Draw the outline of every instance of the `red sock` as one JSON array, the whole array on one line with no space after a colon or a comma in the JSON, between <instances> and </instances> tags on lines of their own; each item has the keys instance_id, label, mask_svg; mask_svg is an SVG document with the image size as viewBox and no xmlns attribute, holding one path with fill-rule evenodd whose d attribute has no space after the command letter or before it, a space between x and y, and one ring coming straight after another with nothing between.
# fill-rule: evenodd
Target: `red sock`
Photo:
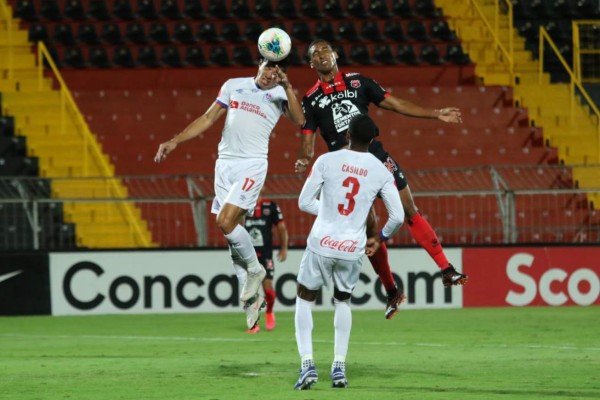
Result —
<instances>
[{"instance_id":1,"label":"red sock","mask_svg":"<svg viewBox=\"0 0 600 400\"><path fill-rule=\"evenodd\" d=\"M426 219L419 214L417 214L408 221L409 228L412 236L420 246L424 248L437 264L440 269L444 269L448 267L449 263L445 255L441 244L436 234Z\"/></svg>"},{"instance_id":2,"label":"red sock","mask_svg":"<svg viewBox=\"0 0 600 400\"><path fill-rule=\"evenodd\" d=\"M276 294L273 288L271 288L266 290L265 291L266 307L266 311L267 313L271 313L273 309L274 301L275 303Z\"/></svg>"},{"instance_id":3,"label":"red sock","mask_svg":"<svg viewBox=\"0 0 600 400\"><path fill-rule=\"evenodd\" d=\"M382 242L380 247L376 253L369 258L373 268L378 275L383 285L387 292L393 291L396 287L395 283L390 267L388 259L388 253L386 243Z\"/></svg>"}]
</instances>

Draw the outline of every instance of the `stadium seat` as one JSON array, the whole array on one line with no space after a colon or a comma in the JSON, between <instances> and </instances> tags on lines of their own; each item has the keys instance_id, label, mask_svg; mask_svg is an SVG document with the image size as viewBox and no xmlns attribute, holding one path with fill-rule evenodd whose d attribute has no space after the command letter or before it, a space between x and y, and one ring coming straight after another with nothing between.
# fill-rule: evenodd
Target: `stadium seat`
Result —
<instances>
[{"instance_id":1,"label":"stadium seat","mask_svg":"<svg viewBox=\"0 0 600 400\"><path fill-rule=\"evenodd\" d=\"M76 37L78 41L83 43L87 45L96 45L100 43L100 40L98 35L94 24L86 23L79 25Z\"/></svg>"},{"instance_id":2,"label":"stadium seat","mask_svg":"<svg viewBox=\"0 0 600 400\"><path fill-rule=\"evenodd\" d=\"M63 19L63 17L58 4L58 1L54 0L46 0L41 2L40 11L40 15L45 19L54 21L58 21Z\"/></svg>"},{"instance_id":3,"label":"stadium seat","mask_svg":"<svg viewBox=\"0 0 600 400\"><path fill-rule=\"evenodd\" d=\"M256 66L256 62L255 59L250 50L247 46L237 46L233 48L232 56L232 60L233 64L244 66Z\"/></svg>"},{"instance_id":4,"label":"stadium seat","mask_svg":"<svg viewBox=\"0 0 600 400\"><path fill-rule=\"evenodd\" d=\"M112 14L117 18L125 20L131 20L136 18L136 15L133 11L129 0L114 0L113 3Z\"/></svg>"},{"instance_id":5,"label":"stadium seat","mask_svg":"<svg viewBox=\"0 0 600 400\"><path fill-rule=\"evenodd\" d=\"M229 55L226 48L221 46L212 46L210 50L209 58L210 62L218 66L227 67L231 65L231 62L229 58Z\"/></svg>"},{"instance_id":6,"label":"stadium seat","mask_svg":"<svg viewBox=\"0 0 600 400\"><path fill-rule=\"evenodd\" d=\"M446 61L461 65L469 64L471 62L469 56L463 52L463 47L459 44L454 44L452 43L447 45L445 57Z\"/></svg>"},{"instance_id":7,"label":"stadium seat","mask_svg":"<svg viewBox=\"0 0 600 400\"><path fill-rule=\"evenodd\" d=\"M368 20L363 22L361 27L360 36L364 39L372 41L380 41L383 39L377 22L372 20Z\"/></svg>"},{"instance_id":8,"label":"stadium seat","mask_svg":"<svg viewBox=\"0 0 600 400\"><path fill-rule=\"evenodd\" d=\"M350 56L350 60L354 63L362 65L370 65L374 63L372 59L368 48L365 44L359 43L351 45Z\"/></svg>"},{"instance_id":9,"label":"stadium seat","mask_svg":"<svg viewBox=\"0 0 600 400\"><path fill-rule=\"evenodd\" d=\"M352 21L343 21L339 26L338 31L338 35L340 39L352 42L359 41L359 37L354 24Z\"/></svg>"},{"instance_id":10,"label":"stadium seat","mask_svg":"<svg viewBox=\"0 0 600 400\"><path fill-rule=\"evenodd\" d=\"M437 18L441 16L440 10L436 8L433 0L416 0L415 6L415 10L418 15L428 18Z\"/></svg>"},{"instance_id":11,"label":"stadium seat","mask_svg":"<svg viewBox=\"0 0 600 400\"><path fill-rule=\"evenodd\" d=\"M401 64L414 65L419 64L419 60L417 58L416 54L412 45L408 44L399 44L397 50L396 58Z\"/></svg>"},{"instance_id":12,"label":"stadium seat","mask_svg":"<svg viewBox=\"0 0 600 400\"><path fill-rule=\"evenodd\" d=\"M197 42L196 37L195 39L191 26L187 23L181 22L174 25L173 37L176 41L187 44L192 44Z\"/></svg>"},{"instance_id":13,"label":"stadium seat","mask_svg":"<svg viewBox=\"0 0 600 400\"><path fill-rule=\"evenodd\" d=\"M306 43L312 41L313 37L310 31L310 28L307 22L303 21L297 21L292 24L292 28L290 34L293 40L297 40Z\"/></svg>"},{"instance_id":14,"label":"stadium seat","mask_svg":"<svg viewBox=\"0 0 600 400\"><path fill-rule=\"evenodd\" d=\"M72 47L65 50L64 55L64 64L69 67L79 69L86 68L86 63L82 52L80 48L76 47Z\"/></svg>"},{"instance_id":15,"label":"stadium seat","mask_svg":"<svg viewBox=\"0 0 600 400\"><path fill-rule=\"evenodd\" d=\"M233 0L231 3L231 15L233 18L244 19L249 19L252 17L250 9L247 0Z\"/></svg>"},{"instance_id":16,"label":"stadium seat","mask_svg":"<svg viewBox=\"0 0 600 400\"><path fill-rule=\"evenodd\" d=\"M199 25L198 29L197 38L200 40L213 43L218 42L222 40L218 34L215 25L212 23L206 22Z\"/></svg>"},{"instance_id":17,"label":"stadium seat","mask_svg":"<svg viewBox=\"0 0 600 400\"><path fill-rule=\"evenodd\" d=\"M145 32L144 27L141 23L129 23L126 27L125 37L129 41L136 44L144 44L148 43L148 39Z\"/></svg>"},{"instance_id":18,"label":"stadium seat","mask_svg":"<svg viewBox=\"0 0 600 400\"><path fill-rule=\"evenodd\" d=\"M432 38L444 41L451 41L456 40L456 37L449 27L447 22L444 20L437 20L431 24L430 28L431 36Z\"/></svg>"},{"instance_id":19,"label":"stadium seat","mask_svg":"<svg viewBox=\"0 0 600 400\"><path fill-rule=\"evenodd\" d=\"M36 21L40 18L36 10L35 5L33 0L17 0L14 13L14 16L21 19L25 21Z\"/></svg>"},{"instance_id":20,"label":"stadium seat","mask_svg":"<svg viewBox=\"0 0 600 400\"><path fill-rule=\"evenodd\" d=\"M432 44L425 44L421 46L420 55L420 59L425 62L432 65L439 65L443 63L443 61L440 56L439 52L436 46Z\"/></svg>"},{"instance_id":21,"label":"stadium seat","mask_svg":"<svg viewBox=\"0 0 600 400\"><path fill-rule=\"evenodd\" d=\"M161 61L166 65L172 67L181 67L184 65L182 61L180 53L178 48L174 46L167 46L162 49L161 56Z\"/></svg>"},{"instance_id":22,"label":"stadium seat","mask_svg":"<svg viewBox=\"0 0 600 400\"><path fill-rule=\"evenodd\" d=\"M287 19L295 19L299 17L298 12L293 1L283 0L278 0L278 4L276 10L276 12L278 15Z\"/></svg>"},{"instance_id":23,"label":"stadium seat","mask_svg":"<svg viewBox=\"0 0 600 400\"><path fill-rule=\"evenodd\" d=\"M69 0L65 2L64 10L64 14L66 18L74 20L84 20L88 18L85 12L82 4L80 0Z\"/></svg>"},{"instance_id":24,"label":"stadium seat","mask_svg":"<svg viewBox=\"0 0 600 400\"><path fill-rule=\"evenodd\" d=\"M319 7L319 4L317 0L301 0L300 10L303 16L310 18L317 19L322 17L323 15Z\"/></svg>"},{"instance_id":25,"label":"stadium seat","mask_svg":"<svg viewBox=\"0 0 600 400\"><path fill-rule=\"evenodd\" d=\"M183 18L183 16L180 10L178 2L175 0L161 0L159 13L163 17L172 20L179 20Z\"/></svg>"},{"instance_id":26,"label":"stadium seat","mask_svg":"<svg viewBox=\"0 0 600 400\"><path fill-rule=\"evenodd\" d=\"M168 29L166 24L162 23L152 23L149 34L150 39L155 42L161 44L168 44L172 42Z\"/></svg>"},{"instance_id":27,"label":"stadium seat","mask_svg":"<svg viewBox=\"0 0 600 400\"><path fill-rule=\"evenodd\" d=\"M132 68L136 66L133 56L130 49L126 47L116 47L113 52L113 63L117 66L128 68Z\"/></svg>"},{"instance_id":28,"label":"stadium seat","mask_svg":"<svg viewBox=\"0 0 600 400\"><path fill-rule=\"evenodd\" d=\"M245 39L252 42L252 43L256 43L260 35L263 31L263 27L261 23L259 22L253 21L251 22L247 22L244 29L243 35Z\"/></svg>"},{"instance_id":29,"label":"stadium seat","mask_svg":"<svg viewBox=\"0 0 600 400\"><path fill-rule=\"evenodd\" d=\"M241 33L237 22L224 22L221 29L221 37L225 40L231 42L241 42L244 38Z\"/></svg>"},{"instance_id":30,"label":"stadium seat","mask_svg":"<svg viewBox=\"0 0 600 400\"><path fill-rule=\"evenodd\" d=\"M374 56L375 62L380 63L386 65L393 65L397 64L397 62L393 55L389 45L385 44L377 44L374 48Z\"/></svg>"},{"instance_id":31,"label":"stadium seat","mask_svg":"<svg viewBox=\"0 0 600 400\"><path fill-rule=\"evenodd\" d=\"M150 46L139 47L137 54L137 64L141 66L152 68L159 67L160 65L154 48Z\"/></svg>"},{"instance_id":32,"label":"stadium seat","mask_svg":"<svg viewBox=\"0 0 600 400\"><path fill-rule=\"evenodd\" d=\"M204 19L206 16L200 0L185 0L183 10L184 15L189 18L196 19Z\"/></svg>"},{"instance_id":33,"label":"stadium seat","mask_svg":"<svg viewBox=\"0 0 600 400\"><path fill-rule=\"evenodd\" d=\"M30 24L28 31L28 40L31 42L36 42L41 41L46 42L49 38L48 32L45 24Z\"/></svg>"},{"instance_id":34,"label":"stadium seat","mask_svg":"<svg viewBox=\"0 0 600 400\"><path fill-rule=\"evenodd\" d=\"M400 23L394 20L390 20L385 22L383 33L384 38L390 40L397 42L401 42L406 40L406 36L404 34L402 26Z\"/></svg>"},{"instance_id":35,"label":"stadium seat","mask_svg":"<svg viewBox=\"0 0 600 400\"><path fill-rule=\"evenodd\" d=\"M385 0L371 0L369 6L369 13L380 18L387 18L391 17L391 15L389 11Z\"/></svg>"},{"instance_id":36,"label":"stadium seat","mask_svg":"<svg viewBox=\"0 0 600 400\"><path fill-rule=\"evenodd\" d=\"M291 66L296 66L303 65L304 61L302 57L300 57L299 52L297 46L292 46L290 53L287 58L288 61Z\"/></svg>"},{"instance_id":37,"label":"stadium seat","mask_svg":"<svg viewBox=\"0 0 600 400\"><path fill-rule=\"evenodd\" d=\"M333 47L334 51L338 54L337 64L341 66L346 66L350 65L350 61L349 61L344 48L343 46L338 46L334 45Z\"/></svg>"},{"instance_id":38,"label":"stadium seat","mask_svg":"<svg viewBox=\"0 0 600 400\"><path fill-rule=\"evenodd\" d=\"M229 18L229 13L227 9L226 2L219 0L209 0L207 8L207 12L212 16L221 19L225 19Z\"/></svg>"},{"instance_id":39,"label":"stadium seat","mask_svg":"<svg viewBox=\"0 0 600 400\"><path fill-rule=\"evenodd\" d=\"M67 46L74 45L76 41L73 33L70 24L59 24L54 27L53 41L57 42Z\"/></svg>"},{"instance_id":40,"label":"stadium seat","mask_svg":"<svg viewBox=\"0 0 600 400\"><path fill-rule=\"evenodd\" d=\"M315 28L315 38L319 38L331 42L337 41L336 35L333 28L331 23L328 21L320 21Z\"/></svg>"},{"instance_id":41,"label":"stadium seat","mask_svg":"<svg viewBox=\"0 0 600 400\"><path fill-rule=\"evenodd\" d=\"M340 0L326 0L325 4L323 6L323 13L327 16L338 19L345 17L345 14L340 2Z\"/></svg>"},{"instance_id":42,"label":"stadium seat","mask_svg":"<svg viewBox=\"0 0 600 400\"><path fill-rule=\"evenodd\" d=\"M187 47L186 50L185 62L189 65L196 67L203 67L208 64L205 57L204 53L201 47L193 46L195 47Z\"/></svg>"},{"instance_id":43,"label":"stadium seat","mask_svg":"<svg viewBox=\"0 0 600 400\"><path fill-rule=\"evenodd\" d=\"M258 19L271 19L275 18L275 14L272 5L271 0L258 0L255 2L254 13Z\"/></svg>"},{"instance_id":44,"label":"stadium seat","mask_svg":"<svg viewBox=\"0 0 600 400\"><path fill-rule=\"evenodd\" d=\"M346 8L347 13L352 16L354 17L361 18L365 18L369 16L367 12L364 7L363 1L361 0L348 0Z\"/></svg>"},{"instance_id":45,"label":"stadium seat","mask_svg":"<svg viewBox=\"0 0 600 400\"><path fill-rule=\"evenodd\" d=\"M104 69L112 66L108 56L104 47L94 47L89 49L88 56L89 65L95 67Z\"/></svg>"},{"instance_id":46,"label":"stadium seat","mask_svg":"<svg viewBox=\"0 0 600 400\"><path fill-rule=\"evenodd\" d=\"M397 0L393 2L392 13L393 15L405 18L412 18L414 17L414 13L411 7L410 2L409 0Z\"/></svg>"},{"instance_id":47,"label":"stadium seat","mask_svg":"<svg viewBox=\"0 0 600 400\"><path fill-rule=\"evenodd\" d=\"M425 26L422 20L413 20L409 21L407 29L407 36L412 39L425 42L429 41L429 37Z\"/></svg>"},{"instance_id":48,"label":"stadium seat","mask_svg":"<svg viewBox=\"0 0 600 400\"><path fill-rule=\"evenodd\" d=\"M108 6L107 5L106 0L91 0L89 5L88 14L90 17L96 19L96 20L107 21L111 19L111 16L108 10Z\"/></svg>"},{"instance_id":49,"label":"stadium seat","mask_svg":"<svg viewBox=\"0 0 600 400\"><path fill-rule=\"evenodd\" d=\"M118 24L112 23L107 23L102 26L102 30L100 35L102 40L110 44L119 45L123 43L123 38Z\"/></svg>"},{"instance_id":50,"label":"stadium seat","mask_svg":"<svg viewBox=\"0 0 600 400\"><path fill-rule=\"evenodd\" d=\"M54 61L55 65L57 68L61 68L63 64L62 58L61 58L59 53L56 48L52 43L47 43L46 46L47 49L51 59ZM50 67L46 60L44 58L44 66L48 68L50 68Z\"/></svg>"},{"instance_id":51,"label":"stadium seat","mask_svg":"<svg viewBox=\"0 0 600 400\"><path fill-rule=\"evenodd\" d=\"M137 14L138 16L147 20L156 20L159 16L156 10L153 0L137 0Z\"/></svg>"}]
</instances>

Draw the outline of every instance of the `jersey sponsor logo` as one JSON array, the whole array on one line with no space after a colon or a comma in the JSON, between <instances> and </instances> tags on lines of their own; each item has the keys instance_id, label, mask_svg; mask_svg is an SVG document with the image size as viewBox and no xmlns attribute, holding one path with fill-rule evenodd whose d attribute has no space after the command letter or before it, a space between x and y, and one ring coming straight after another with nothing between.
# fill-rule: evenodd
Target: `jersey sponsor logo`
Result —
<instances>
[{"instance_id":1,"label":"jersey sponsor logo","mask_svg":"<svg viewBox=\"0 0 600 400\"><path fill-rule=\"evenodd\" d=\"M271 214L271 210L267 208L263 210L263 212L265 216L269 216Z\"/></svg>"},{"instance_id":2,"label":"jersey sponsor logo","mask_svg":"<svg viewBox=\"0 0 600 400\"><path fill-rule=\"evenodd\" d=\"M265 113L261 111L261 107L257 105L243 101L239 107L239 109L245 111L256 114L257 115L264 118L268 118L267 117Z\"/></svg>"},{"instance_id":3,"label":"jersey sponsor logo","mask_svg":"<svg viewBox=\"0 0 600 400\"><path fill-rule=\"evenodd\" d=\"M391 158L392 157L388 157L386 161L384 162L384 166L387 168L390 173L394 173L398 168L396 164ZM404 178L403 174L399 174L402 175L399 177Z\"/></svg>"},{"instance_id":4,"label":"jersey sponsor logo","mask_svg":"<svg viewBox=\"0 0 600 400\"><path fill-rule=\"evenodd\" d=\"M263 99L264 102L267 103L272 103L273 101L273 95L270 93L266 93Z\"/></svg>"},{"instance_id":5,"label":"jersey sponsor logo","mask_svg":"<svg viewBox=\"0 0 600 400\"><path fill-rule=\"evenodd\" d=\"M361 84L359 80L352 80L350 83L350 85L354 88L358 88L362 85Z\"/></svg>"},{"instance_id":6,"label":"jersey sponsor logo","mask_svg":"<svg viewBox=\"0 0 600 400\"><path fill-rule=\"evenodd\" d=\"M326 236L321 239L320 244L321 247L327 248L338 251L351 253L355 252L357 248L356 248L358 241L354 240L344 239L346 240L333 240L330 236Z\"/></svg>"},{"instance_id":7,"label":"jersey sponsor logo","mask_svg":"<svg viewBox=\"0 0 600 400\"><path fill-rule=\"evenodd\" d=\"M335 103L332 107L334 124L337 132L341 132L346 131L348 127L351 120L354 116L360 114L359 109L349 100L344 100L339 103Z\"/></svg>"},{"instance_id":8,"label":"jersey sponsor logo","mask_svg":"<svg viewBox=\"0 0 600 400\"><path fill-rule=\"evenodd\" d=\"M265 243L263 236L260 230L261 229L254 228L250 228L249 232L251 239L252 245L255 247L262 247L266 244Z\"/></svg>"},{"instance_id":9,"label":"jersey sponsor logo","mask_svg":"<svg viewBox=\"0 0 600 400\"><path fill-rule=\"evenodd\" d=\"M239 107L239 102L237 101L231 100L229 106L232 109L238 109Z\"/></svg>"},{"instance_id":10,"label":"jersey sponsor logo","mask_svg":"<svg viewBox=\"0 0 600 400\"><path fill-rule=\"evenodd\" d=\"M331 100L327 97L323 97L319 102L319 107L322 109L331 104Z\"/></svg>"},{"instance_id":11,"label":"jersey sponsor logo","mask_svg":"<svg viewBox=\"0 0 600 400\"><path fill-rule=\"evenodd\" d=\"M346 73L345 76L348 77L357 76L361 74L354 72L350 72L352 73Z\"/></svg>"},{"instance_id":12,"label":"jersey sponsor logo","mask_svg":"<svg viewBox=\"0 0 600 400\"><path fill-rule=\"evenodd\" d=\"M331 94L322 98L319 102L319 106L320 108L324 108L328 105L333 101L335 101L350 98L357 98L357 92L355 91L344 90L344 91Z\"/></svg>"}]
</instances>

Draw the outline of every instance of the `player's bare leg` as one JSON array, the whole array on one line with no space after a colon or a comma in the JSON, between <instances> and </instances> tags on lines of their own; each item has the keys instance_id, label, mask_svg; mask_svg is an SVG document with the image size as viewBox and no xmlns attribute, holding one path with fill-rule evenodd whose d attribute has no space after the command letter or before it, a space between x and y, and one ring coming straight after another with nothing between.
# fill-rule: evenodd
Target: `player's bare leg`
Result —
<instances>
[{"instance_id":1,"label":"player's bare leg","mask_svg":"<svg viewBox=\"0 0 600 400\"><path fill-rule=\"evenodd\" d=\"M466 284L468 280L468 276L457 271L448 261L441 244L435 232L429 223L419 212L415 204L409 187L407 185L404 189L400 190L400 196L405 212L406 219L412 236L418 244L426 250L432 259L436 262L442 273L442 281L445 287L456 285L462 285Z\"/></svg>"},{"instance_id":2,"label":"player's bare leg","mask_svg":"<svg viewBox=\"0 0 600 400\"><path fill-rule=\"evenodd\" d=\"M274 329L276 325L276 321L274 312L273 307L276 296L275 292L272 285L272 280L267 278L268 279L263 280L263 289L265 294L266 306L266 311L265 315L266 323L265 323L267 331L270 331Z\"/></svg>"},{"instance_id":3,"label":"player's bare leg","mask_svg":"<svg viewBox=\"0 0 600 400\"><path fill-rule=\"evenodd\" d=\"M312 306L314 305L318 291L310 290L298 283L295 316L295 332L298 349L301 359L301 365L299 377L293 388L297 390L306 390L311 388L318 380L318 376L313 357L312 334L313 323L312 314Z\"/></svg>"}]
</instances>

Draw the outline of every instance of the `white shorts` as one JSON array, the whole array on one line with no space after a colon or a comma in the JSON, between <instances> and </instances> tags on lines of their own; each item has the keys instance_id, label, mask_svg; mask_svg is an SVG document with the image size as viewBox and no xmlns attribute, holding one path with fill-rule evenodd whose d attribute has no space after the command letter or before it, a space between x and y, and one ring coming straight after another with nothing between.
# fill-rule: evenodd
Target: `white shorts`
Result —
<instances>
[{"instance_id":1,"label":"white shorts","mask_svg":"<svg viewBox=\"0 0 600 400\"><path fill-rule=\"evenodd\" d=\"M250 216L253 212L266 178L268 166L268 161L265 159L217 159L215 166L215 180L214 184L215 196L212 204L211 213L218 214L225 203L234 205L248 211Z\"/></svg>"},{"instance_id":2,"label":"white shorts","mask_svg":"<svg viewBox=\"0 0 600 400\"><path fill-rule=\"evenodd\" d=\"M308 249L306 249L303 255L298 273L297 282L310 290L317 290L324 286L328 286L328 282L333 280L334 287L343 292L350 293L352 292L359 279L360 271L362 266L363 258L361 257L355 260L347 260L343 259L326 257L318 254Z\"/></svg>"}]
</instances>

